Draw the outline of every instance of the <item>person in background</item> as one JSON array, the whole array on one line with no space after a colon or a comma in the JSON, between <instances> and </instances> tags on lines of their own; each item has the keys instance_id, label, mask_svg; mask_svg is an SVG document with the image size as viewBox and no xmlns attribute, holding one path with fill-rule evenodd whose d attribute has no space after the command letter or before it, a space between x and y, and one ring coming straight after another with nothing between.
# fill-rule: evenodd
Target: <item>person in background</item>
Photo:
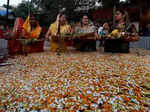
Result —
<instances>
[{"instance_id":1,"label":"person in background","mask_svg":"<svg viewBox=\"0 0 150 112\"><path fill-rule=\"evenodd\" d=\"M148 24L147 23L146 28L143 32L143 36L150 36L150 24Z\"/></svg>"},{"instance_id":2,"label":"person in background","mask_svg":"<svg viewBox=\"0 0 150 112\"><path fill-rule=\"evenodd\" d=\"M4 35L5 39L10 39L11 37L12 30L10 30L12 29L8 26L5 27L5 31Z\"/></svg>"},{"instance_id":3,"label":"person in background","mask_svg":"<svg viewBox=\"0 0 150 112\"><path fill-rule=\"evenodd\" d=\"M102 36L103 37L105 35L109 34L110 32L110 27L108 23L106 21L103 25L103 27L100 27L98 31L98 34ZM103 46L104 44L104 38L102 38L101 37L100 44L99 46Z\"/></svg>"},{"instance_id":4,"label":"person in background","mask_svg":"<svg viewBox=\"0 0 150 112\"><path fill-rule=\"evenodd\" d=\"M108 23L107 22L103 24L103 27L100 27L98 31L98 34L102 35L106 35L110 33L110 27Z\"/></svg>"},{"instance_id":5,"label":"person in background","mask_svg":"<svg viewBox=\"0 0 150 112\"><path fill-rule=\"evenodd\" d=\"M0 27L0 39L4 38L4 34L5 30L4 25L1 24Z\"/></svg>"},{"instance_id":6,"label":"person in background","mask_svg":"<svg viewBox=\"0 0 150 112\"><path fill-rule=\"evenodd\" d=\"M9 26L0 25L0 38L7 39L9 39L11 34L11 30Z\"/></svg>"},{"instance_id":7,"label":"person in background","mask_svg":"<svg viewBox=\"0 0 150 112\"><path fill-rule=\"evenodd\" d=\"M110 32L110 28L108 23L104 23L103 26L103 30L105 35L109 34Z\"/></svg>"}]
</instances>

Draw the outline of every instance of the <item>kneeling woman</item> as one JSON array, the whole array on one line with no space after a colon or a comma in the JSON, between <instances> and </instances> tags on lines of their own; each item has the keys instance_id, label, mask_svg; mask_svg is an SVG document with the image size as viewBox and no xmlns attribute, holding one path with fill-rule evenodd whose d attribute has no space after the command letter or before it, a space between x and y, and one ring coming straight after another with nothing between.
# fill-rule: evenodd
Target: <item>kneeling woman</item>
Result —
<instances>
[{"instance_id":1,"label":"kneeling woman","mask_svg":"<svg viewBox=\"0 0 150 112\"><path fill-rule=\"evenodd\" d=\"M119 38L115 39L117 38L106 39L104 43L104 51L106 52L121 53L129 53L129 48L130 50L129 43L131 42L139 40L139 37L135 27L133 27L134 25L129 24L128 16L127 12L126 12L122 10L117 10L115 14L115 20L116 24L114 26L114 30L115 28L118 32L119 33L121 34L121 32L124 32L125 34L123 38L121 37L118 39Z\"/></svg>"},{"instance_id":2,"label":"kneeling woman","mask_svg":"<svg viewBox=\"0 0 150 112\"><path fill-rule=\"evenodd\" d=\"M65 35L67 33L71 33L71 26L67 24L66 16L63 14L59 14L57 17L56 21L52 24L51 24L49 29L46 35L46 39L47 37L50 41L50 50L53 52L59 52L57 51L61 52L65 52L67 49L67 47L66 47L64 39L60 38L60 34L63 35Z\"/></svg>"}]
</instances>

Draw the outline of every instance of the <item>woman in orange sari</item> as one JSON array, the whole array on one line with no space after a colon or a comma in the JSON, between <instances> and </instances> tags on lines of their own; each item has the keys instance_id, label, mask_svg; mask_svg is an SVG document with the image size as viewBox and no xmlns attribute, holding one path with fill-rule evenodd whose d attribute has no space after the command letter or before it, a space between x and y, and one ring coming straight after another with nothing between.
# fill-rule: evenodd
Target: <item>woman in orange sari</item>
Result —
<instances>
[{"instance_id":1,"label":"woman in orange sari","mask_svg":"<svg viewBox=\"0 0 150 112\"><path fill-rule=\"evenodd\" d=\"M60 42L60 36L58 35L65 35L67 33L71 33L71 26L67 24L66 16L63 14L59 14L57 17L56 21L50 25L48 32L46 34L46 38L50 40L50 49L52 52L56 52L61 51L59 52L64 52L68 49L67 48L65 44L65 41L63 41L64 39Z\"/></svg>"},{"instance_id":2,"label":"woman in orange sari","mask_svg":"<svg viewBox=\"0 0 150 112\"><path fill-rule=\"evenodd\" d=\"M34 16L32 15L30 16L28 16L23 25L23 37L27 38L25 39L34 38L38 38L40 34L42 29L39 24L36 20Z\"/></svg>"}]
</instances>

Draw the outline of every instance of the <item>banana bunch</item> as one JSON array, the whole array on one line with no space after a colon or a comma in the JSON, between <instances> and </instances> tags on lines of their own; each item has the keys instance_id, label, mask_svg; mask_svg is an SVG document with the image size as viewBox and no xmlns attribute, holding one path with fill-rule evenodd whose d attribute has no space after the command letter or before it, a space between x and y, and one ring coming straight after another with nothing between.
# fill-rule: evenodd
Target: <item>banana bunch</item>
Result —
<instances>
[{"instance_id":1,"label":"banana bunch","mask_svg":"<svg viewBox=\"0 0 150 112\"><path fill-rule=\"evenodd\" d=\"M103 37L110 38L121 38L121 35L118 29L114 29L111 33Z\"/></svg>"},{"instance_id":2,"label":"banana bunch","mask_svg":"<svg viewBox=\"0 0 150 112\"><path fill-rule=\"evenodd\" d=\"M120 38L121 36L118 30L119 29L114 29L111 33L112 36L116 38Z\"/></svg>"}]
</instances>

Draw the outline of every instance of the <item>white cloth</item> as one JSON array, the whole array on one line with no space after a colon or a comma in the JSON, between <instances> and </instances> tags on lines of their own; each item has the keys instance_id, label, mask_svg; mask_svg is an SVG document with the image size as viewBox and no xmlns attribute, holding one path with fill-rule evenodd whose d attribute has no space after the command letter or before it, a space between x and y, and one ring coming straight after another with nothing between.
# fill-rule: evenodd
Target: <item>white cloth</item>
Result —
<instances>
[{"instance_id":1,"label":"white cloth","mask_svg":"<svg viewBox=\"0 0 150 112\"><path fill-rule=\"evenodd\" d=\"M98 34L100 34L100 33L103 29L103 27L99 27L98 30Z\"/></svg>"}]
</instances>

